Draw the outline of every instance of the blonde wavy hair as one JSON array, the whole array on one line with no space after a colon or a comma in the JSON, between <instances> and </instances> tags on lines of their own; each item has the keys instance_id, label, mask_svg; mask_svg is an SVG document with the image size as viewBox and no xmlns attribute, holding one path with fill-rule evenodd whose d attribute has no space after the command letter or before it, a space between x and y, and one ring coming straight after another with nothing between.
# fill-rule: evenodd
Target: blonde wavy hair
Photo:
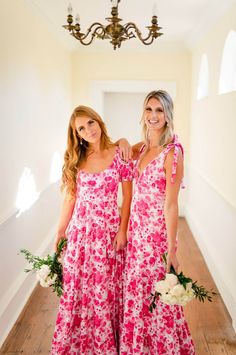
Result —
<instances>
[{"instance_id":1,"label":"blonde wavy hair","mask_svg":"<svg viewBox=\"0 0 236 355\"><path fill-rule=\"evenodd\" d=\"M148 131L147 127L145 123L145 110L148 103L151 98L154 98L158 100L161 104L163 108L166 121L163 134L162 134L160 138L159 145L163 146L164 147L171 141L172 141L174 133L173 116L173 110L174 108L172 99L168 93L166 91L162 90L157 90L159 91L151 91L146 97L144 101L143 110L143 114L141 119L143 132L146 143L148 144Z\"/></svg>"},{"instance_id":2,"label":"blonde wavy hair","mask_svg":"<svg viewBox=\"0 0 236 355\"><path fill-rule=\"evenodd\" d=\"M98 123L101 130L101 149L108 149L113 144L107 133L106 127L102 119L99 114L89 107L80 105L74 109L70 119L68 129L67 144L67 148L64 155L64 164L62 170L62 180L61 191L66 191L66 193L74 197L76 193L76 180L77 174L82 162L86 160L88 153L90 147L88 142L80 138L75 126L75 121L77 117L87 117L94 120Z\"/></svg>"}]
</instances>

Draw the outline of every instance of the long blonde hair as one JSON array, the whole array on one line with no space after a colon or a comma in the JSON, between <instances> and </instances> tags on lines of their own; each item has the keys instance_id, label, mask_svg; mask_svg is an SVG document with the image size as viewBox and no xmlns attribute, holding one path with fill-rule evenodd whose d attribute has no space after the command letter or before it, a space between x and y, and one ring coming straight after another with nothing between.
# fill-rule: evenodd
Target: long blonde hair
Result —
<instances>
[{"instance_id":1,"label":"long blonde hair","mask_svg":"<svg viewBox=\"0 0 236 355\"><path fill-rule=\"evenodd\" d=\"M143 114L141 119L143 131L145 139L145 140L148 144L148 132L147 127L145 123L145 109L150 99L153 98L157 99L161 104L163 108L165 116L166 121L163 134L162 134L160 138L159 145L163 146L164 148L173 138L174 133L173 116L173 103L172 99L168 93L166 91L162 90L157 90L159 91L151 91L146 97L144 101L143 110Z\"/></svg>"},{"instance_id":2,"label":"long blonde hair","mask_svg":"<svg viewBox=\"0 0 236 355\"><path fill-rule=\"evenodd\" d=\"M102 119L99 114L89 107L80 105L74 109L69 122L68 131L67 144L67 148L64 155L64 164L62 170L62 180L61 191L66 190L66 194L67 193L72 196L75 196L76 190L76 179L79 168L81 165L81 163L85 161L87 157L89 147L89 143L79 137L78 133L75 126L75 118L83 116L90 118L94 120L99 124L101 131L101 149L107 149L112 146L112 142L107 133L106 127Z\"/></svg>"}]
</instances>

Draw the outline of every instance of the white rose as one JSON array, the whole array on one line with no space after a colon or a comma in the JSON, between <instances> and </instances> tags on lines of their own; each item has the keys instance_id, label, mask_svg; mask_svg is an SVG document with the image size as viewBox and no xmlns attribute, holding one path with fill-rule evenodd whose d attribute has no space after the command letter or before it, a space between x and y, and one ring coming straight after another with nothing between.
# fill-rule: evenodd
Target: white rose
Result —
<instances>
[{"instance_id":1,"label":"white rose","mask_svg":"<svg viewBox=\"0 0 236 355\"><path fill-rule=\"evenodd\" d=\"M184 295L186 290L184 289L183 285L179 284L176 285L168 292L172 295L177 297L177 298L182 296L183 295Z\"/></svg>"},{"instance_id":2,"label":"white rose","mask_svg":"<svg viewBox=\"0 0 236 355\"><path fill-rule=\"evenodd\" d=\"M185 306L190 300L188 296L187 295L183 295L183 296L179 298L177 304L181 306Z\"/></svg>"},{"instance_id":3,"label":"white rose","mask_svg":"<svg viewBox=\"0 0 236 355\"><path fill-rule=\"evenodd\" d=\"M184 306L189 302L189 298L187 294L183 294L182 296L178 298L178 305L183 306Z\"/></svg>"},{"instance_id":4,"label":"white rose","mask_svg":"<svg viewBox=\"0 0 236 355\"><path fill-rule=\"evenodd\" d=\"M177 304L177 298L174 296L170 294L164 294L160 296L160 298L164 303L169 305L173 305Z\"/></svg>"},{"instance_id":5,"label":"white rose","mask_svg":"<svg viewBox=\"0 0 236 355\"><path fill-rule=\"evenodd\" d=\"M48 287L52 285L52 283L53 285L55 281L57 276L58 275L54 274L53 277L49 277L49 276L44 279L43 278L39 279L40 283L41 286L44 287Z\"/></svg>"},{"instance_id":6,"label":"white rose","mask_svg":"<svg viewBox=\"0 0 236 355\"><path fill-rule=\"evenodd\" d=\"M50 269L48 265L42 265L41 268L36 271L36 276L39 280L42 279L46 279L47 277L50 273Z\"/></svg>"},{"instance_id":7,"label":"white rose","mask_svg":"<svg viewBox=\"0 0 236 355\"><path fill-rule=\"evenodd\" d=\"M171 288L178 284L178 280L177 276L171 273L167 274L166 275L165 280L169 287L170 288Z\"/></svg>"},{"instance_id":8,"label":"white rose","mask_svg":"<svg viewBox=\"0 0 236 355\"><path fill-rule=\"evenodd\" d=\"M157 282L155 287L155 291L163 295L164 294L168 292L169 291L169 287L167 283L166 284L165 280L160 280L162 281Z\"/></svg>"},{"instance_id":9,"label":"white rose","mask_svg":"<svg viewBox=\"0 0 236 355\"><path fill-rule=\"evenodd\" d=\"M40 266L42 267L36 271L36 277L39 281L41 286L44 287L48 287L52 285L55 281L57 277L57 276L55 273L52 277L48 275L50 275L51 271L49 266L44 264L44 265Z\"/></svg>"},{"instance_id":10,"label":"white rose","mask_svg":"<svg viewBox=\"0 0 236 355\"><path fill-rule=\"evenodd\" d=\"M188 291L186 289L184 294L182 294L182 296L178 298L178 304L182 306L184 306L194 298L194 291L192 289Z\"/></svg>"},{"instance_id":11,"label":"white rose","mask_svg":"<svg viewBox=\"0 0 236 355\"><path fill-rule=\"evenodd\" d=\"M189 291L192 289L192 283L190 282L186 284L186 290Z\"/></svg>"},{"instance_id":12,"label":"white rose","mask_svg":"<svg viewBox=\"0 0 236 355\"><path fill-rule=\"evenodd\" d=\"M54 284L57 277L57 276L55 273L52 277L48 277L49 280L47 281L50 282L50 285Z\"/></svg>"},{"instance_id":13,"label":"white rose","mask_svg":"<svg viewBox=\"0 0 236 355\"><path fill-rule=\"evenodd\" d=\"M50 286L47 281L46 281L42 279L40 281L40 285L43 287L49 287Z\"/></svg>"},{"instance_id":14,"label":"white rose","mask_svg":"<svg viewBox=\"0 0 236 355\"><path fill-rule=\"evenodd\" d=\"M187 291L187 294L189 301L193 299L195 297L195 293L194 293L193 289L189 289L191 290Z\"/></svg>"}]
</instances>

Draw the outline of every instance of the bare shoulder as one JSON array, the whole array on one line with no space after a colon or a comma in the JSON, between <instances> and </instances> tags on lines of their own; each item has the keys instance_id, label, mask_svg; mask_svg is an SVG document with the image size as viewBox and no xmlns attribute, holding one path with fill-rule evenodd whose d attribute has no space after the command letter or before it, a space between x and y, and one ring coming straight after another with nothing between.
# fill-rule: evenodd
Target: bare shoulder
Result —
<instances>
[{"instance_id":1,"label":"bare shoulder","mask_svg":"<svg viewBox=\"0 0 236 355\"><path fill-rule=\"evenodd\" d=\"M69 192L65 192L64 195L64 201L69 204L74 204L76 199L75 195L71 195Z\"/></svg>"},{"instance_id":2,"label":"bare shoulder","mask_svg":"<svg viewBox=\"0 0 236 355\"><path fill-rule=\"evenodd\" d=\"M164 166L165 170L168 170L172 168L172 166L174 158L175 151L174 147L170 149L166 155L165 162L164 161ZM178 151L177 162L177 166L181 167L182 165L183 167L183 154L181 149L179 146Z\"/></svg>"},{"instance_id":3,"label":"bare shoulder","mask_svg":"<svg viewBox=\"0 0 236 355\"><path fill-rule=\"evenodd\" d=\"M172 161L174 156L175 150L175 146L171 147L166 155L166 161ZM180 147L176 147L178 148L178 160L184 159L183 158L183 153L181 148Z\"/></svg>"},{"instance_id":4,"label":"bare shoulder","mask_svg":"<svg viewBox=\"0 0 236 355\"><path fill-rule=\"evenodd\" d=\"M115 156L113 155L117 152L115 151L118 150L118 147L115 145L111 145L107 150L108 155L111 156Z\"/></svg>"},{"instance_id":5,"label":"bare shoulder","mask_svg":"<svg viewBox=\"0 0 236 355\"><path fill-rule=\"evenodd\" d=\"M142 140L141 142L139 142L132 146L132 150L133 156L132 158L135 160L136 160L139 154L141 148L144 143Z\"/></svg>"}]
</instances>

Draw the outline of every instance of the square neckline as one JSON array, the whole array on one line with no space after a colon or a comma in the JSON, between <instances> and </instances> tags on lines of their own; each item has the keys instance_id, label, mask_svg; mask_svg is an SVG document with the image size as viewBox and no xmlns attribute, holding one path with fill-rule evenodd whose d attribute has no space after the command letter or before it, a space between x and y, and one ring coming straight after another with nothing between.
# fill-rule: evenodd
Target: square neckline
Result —
<instances>
[{"instance_id":1,"label":"square neckline","mask_svg":"<svg viewBox=\"0 0 236 355\"><path fill-rule=\"evenodd\" d=\"M90 175L97 175L102 173L106 171L107 170L111 169L114 163L114 162L119 150L119 147L117 147L115 148L115 152L114 154L111 162L107 167L102 170L98 172L90 172L83 169L81 169L80 168L79 173L82 173Z\"/></svg>"}]
</instances>

